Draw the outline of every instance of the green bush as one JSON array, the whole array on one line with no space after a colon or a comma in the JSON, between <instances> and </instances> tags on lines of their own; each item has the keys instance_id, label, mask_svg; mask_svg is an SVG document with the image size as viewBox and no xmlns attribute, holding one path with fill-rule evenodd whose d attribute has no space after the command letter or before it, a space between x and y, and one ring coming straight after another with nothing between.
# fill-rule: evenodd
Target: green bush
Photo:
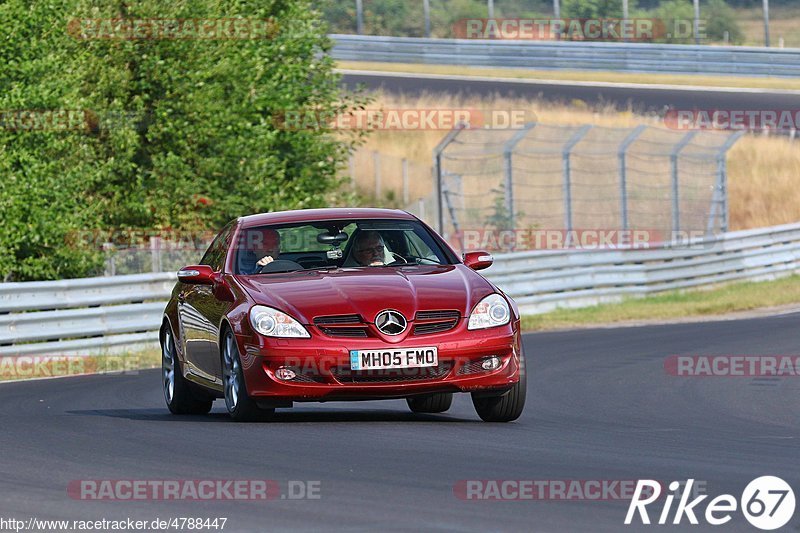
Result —
<instances>
[{"instance_id":1,"label":"green bush","mask_svg":"<svg viewBox=\"0 0 800 533\"><path fill-rule=\"evenodd\" d=\"M102 263L96 244L74 238L76 233L95 229L214 230L236 216L253 212L323 206L328 195L339 186L336 176L358 136L344 137L319 130L287 131L273 119L290 109L330 114L361 102L342 95L332 62L324 53L331 45L311 0L200 1L167 3L151 0L128 4L115 1L53 0L46 2L8 1L0 6L0 110L90 110L90 129L78 131L36 131L0 127L0 280L52 279L96 274ZM69 36L67 26L71 19L123 18L238 18L259 19L274 18L278 29L274 38L211 40L84 40Z\"/></svg>"},{"instance_id":2,"label":"green bush","mask_svg":"<svg viewBox=\"0 0 800 533\"><path fill-rule=\"evenodd\" d=\"M742 30L738 23L736 12L723 0L709 0L707 6L701 6L701 17L707 21L706 28L707 38L712 41L723 41L725 32L729 32L729 44L741 44L745 38Z\"/></svg>"}]
</instances>

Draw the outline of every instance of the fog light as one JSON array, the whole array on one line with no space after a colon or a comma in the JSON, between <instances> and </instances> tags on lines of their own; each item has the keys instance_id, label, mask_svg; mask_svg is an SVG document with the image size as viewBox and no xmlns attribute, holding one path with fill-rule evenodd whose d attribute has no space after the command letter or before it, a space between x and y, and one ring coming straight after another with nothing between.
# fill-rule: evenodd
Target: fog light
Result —
<instances>
[{"instance_id":1,"label":"fog light","mask_svg":"<svg viewBox=\"0 0 800 533\"><path fill-rule=\"evenodd\" d=\"M499 368L501 364L500 358L496 356L492 356L484 359L481 365L484 370L494 370Z\"/></svg>"},{"instance_id":2,"label":"fog light","mask_svg":"<svg viewBox=\"0 0 800 533\"><path fill-rule=\"evenodd\" d=\"M276 377L281 380L293 380L296 376L296 372L290 368L286 367L279 367L275 372Z\"/></svg>"}]
</instances>

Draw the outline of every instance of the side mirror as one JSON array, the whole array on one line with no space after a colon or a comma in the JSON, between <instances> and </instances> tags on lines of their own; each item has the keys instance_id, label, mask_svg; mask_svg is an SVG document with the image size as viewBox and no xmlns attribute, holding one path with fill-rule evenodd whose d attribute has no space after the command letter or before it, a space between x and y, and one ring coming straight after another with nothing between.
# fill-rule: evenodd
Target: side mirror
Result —
<instances>
[{"instance_id":1,"label":"side mirror","mask_svg":"<svg viewBox=\"0 0 800 533\"><path fill-rule=\"evenodd\" d=\"M463 254L463 263L468 267L476 271L488 268L493 264L493 259L492 255L485 251L475 251Z\"/></svg>"},{"instance_id":2,"label":"side mirror","mask_svg":"<svg viewBox=\"0 0 800 533\"><path fill-rule=\"evenodd\" d=\"M214 272L210 266L202 265L195 265L193 266L187 266L181 269L177 274L179 281L190 284L213 285L216 280Z\"/></svg>"}]
</instances>

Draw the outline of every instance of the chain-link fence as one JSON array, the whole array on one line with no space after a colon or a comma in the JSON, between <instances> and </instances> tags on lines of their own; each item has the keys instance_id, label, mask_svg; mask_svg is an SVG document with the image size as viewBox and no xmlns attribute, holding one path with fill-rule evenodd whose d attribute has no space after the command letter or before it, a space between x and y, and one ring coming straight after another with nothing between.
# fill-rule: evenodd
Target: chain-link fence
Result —
<instances>
[{"instance_id":1,"label":"chain-link fence","mask_svg":"<svg viewBox=\"0 0 800 533\"><path fill-rule=\"evenodd\" d=\"M435 223L438 218L437 205L430 166L421 164L408 159L394 156L372 150L358 150L352 154L349 162L348 171L352 188L367 200L367 204L386 206L404 209L431 223Z\"/></svg>"},{"instance_id":2,"label":"chain-link fence","mask_svg":"<svg viewBox=\"0 0 800 533\"><path fill-rule=\"evenodd\" d=\"M588 230L642 230L667 242L686 234L714 234L728 229L726 153L741 135L710 132L666 130L652 127L616 128L593 126L560 126L532 123L519 130L486 130L458 129L449 133L434 151L435 174L441 207L437 225L440 232L454 240L466 230L552 230L573 233Z\"/></svg>"}]
</instances>

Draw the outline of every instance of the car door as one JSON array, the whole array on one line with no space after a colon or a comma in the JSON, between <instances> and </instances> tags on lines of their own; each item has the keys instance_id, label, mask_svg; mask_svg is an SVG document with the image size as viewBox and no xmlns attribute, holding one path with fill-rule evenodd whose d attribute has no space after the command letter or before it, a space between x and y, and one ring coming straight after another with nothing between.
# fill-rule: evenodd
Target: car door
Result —
<instances>
[{"instance_id":1,"label":"car door","mask_svg":"<svg viewBox=\"0 0 800 533\"><path fill-rule=\"evenodd\" d=\"M218 300L214 295L212 285L185 284L179 293L178 302L178 309L183 333L184 349L186 356L187 378L204 384L213 383L221 386L221 370L219 346L219 325L229 303ZM215 238L199 264L210 266L216 273L222 270L230 242L231 230L229 226Z\"/></svg>"}]
</instances>

